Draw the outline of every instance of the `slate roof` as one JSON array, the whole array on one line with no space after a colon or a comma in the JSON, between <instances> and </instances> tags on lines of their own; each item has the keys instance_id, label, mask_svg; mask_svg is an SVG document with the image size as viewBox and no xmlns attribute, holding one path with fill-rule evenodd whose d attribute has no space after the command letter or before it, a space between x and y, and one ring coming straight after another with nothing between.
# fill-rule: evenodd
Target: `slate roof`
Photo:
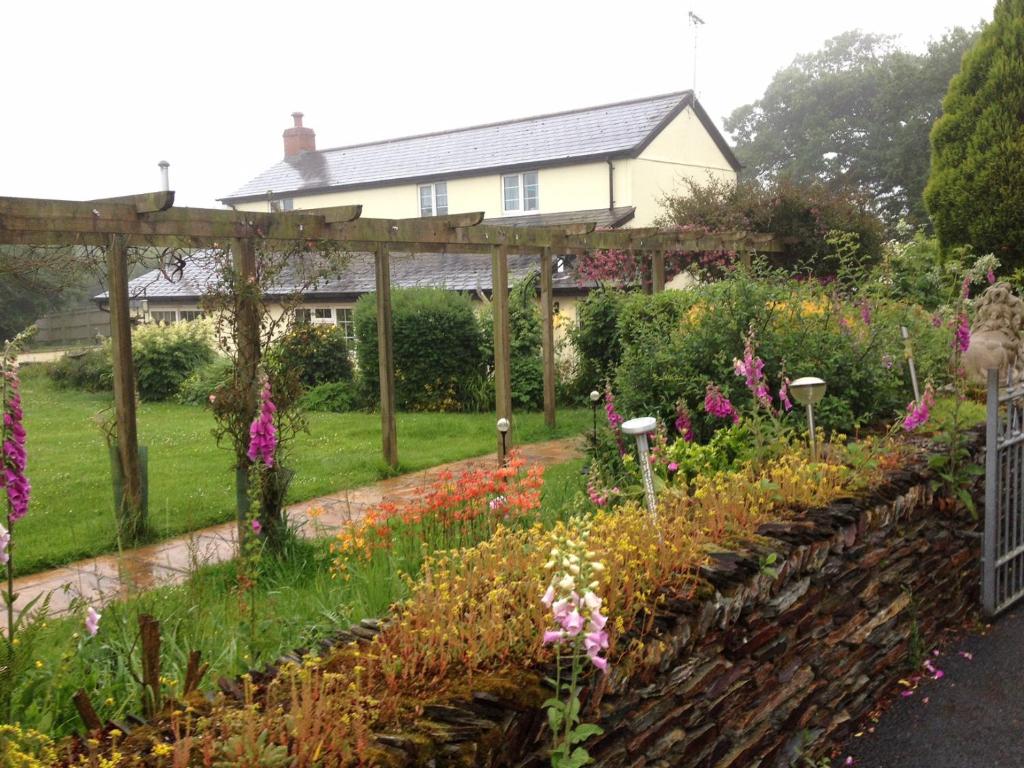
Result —
<instances>
[{"instance_id":1,"label":"slate roof","mask_svg":"<svg viewBox=\"0 0 1024 768\"><path fill-rule=\"evenodd\" d=\"M575 211L540 214L529 214L517 216L507 216L483 219L483 224L505 226L561 226L578 223L594 223L600 228L617 228L634 218L636 208L632 206L622 206L622 207L594 209Z\"/></svg>"},{"instance_id":2,"label":"slate roof","mask_svg":"<svg viewBox=\"0 0 1024 768\"><path fill-rule=\"evenodd\" d=\"M275 196L313 194L328 190L361 188L436 179L448 179L490 171L537 168L591 160L638 155L671 120L690 104L736 171L741 167L726 142L690 90L594 107L370 143L300 153L279 162L221 200L227 204L264 199L270 190Z\"/></svg>"},{"instance_id":3,"label":"slate roof","mask_svg":"<svg viewBox=\"0 0 1024 768\"><path fill-rule=\"evenodd\" d=\"M430 253L413 255L391 252L391 282L394 287L441 287L456 291L491 291L491 260L488 254L446 254ZM179 272L168 275L156 269L129 282L129 292L133 299L163 300L169 302L194 302L199 300L213 284L215 279L214 260L209 254L197 253L188 258ZM311 299L345 298L352 299L375 290L374 261L371 253L354 253L342 270L305 293ZM509 283L523 279L539 269L539 257L527 255L509 255ZM569 273L560 273L555 276L554 287L556 291L577 291L581 289ZM295 275L286 271L272 294L287 295L297 290ZM101 304L108 297L106 291L93 299Z\"/></svg>"}]
</instances>

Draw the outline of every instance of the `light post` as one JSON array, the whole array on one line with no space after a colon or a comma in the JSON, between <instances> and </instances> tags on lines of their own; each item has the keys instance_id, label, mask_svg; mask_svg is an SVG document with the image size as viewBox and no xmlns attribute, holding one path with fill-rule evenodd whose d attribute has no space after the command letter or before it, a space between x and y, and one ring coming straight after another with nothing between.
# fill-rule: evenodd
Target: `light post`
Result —
<instances>
[{"instance_id":1,"label":"light post","mask_svg":"<svg viewBox=\"0 0 1024 768\"><path fill-rule=\"evenodd\" d=\"M812 462L817 460L815 425L813 411L813 406L822 399L826 391L826 381L816 377L803 377L790 382L789 390L797 402L806 407L808 420L810 453Z\"/></svg>"},{"instance_id":2,"label":"light post","mask_svg":"<svg viewBox=\"0 0 1024 768\"><path fill-rule=\"evenodd\" d=\"M654 417L639 417L625 422L621 425L621 429L624 434L635 436L639 456L640 468L644 484L647 507L652 517L656 514L655 509L656 501L653 477L650 465L647 435L656 429L656 421Z\"/></svg>"},{"instance_id":3,"label":"light post","mask_svg":"<svg viewBox=\"0 0 1024 768\"><path fill-rule=\"evenodd\" d=\"M917 403L921 403L921 398L917 376L915 363L913 357L913 352L909 332L906 326L900 326L901 336L904 342L904 351L908 364L914 394L914 398Z\"/></svg>"},{"instance_id":4,"label":"light post","mask_svg":"<svg viewBox=\"0 0 1024 768\"><path fill-rule=\"evenodd\" d=\"M499 458L499 463L503 468L507 462L507 457L506 438L511 424L507 418L502 417L497 420L496 426L501 436L501 442L502 446L501 455Z\"/></svg>"},{"instance_id":5,"label":"light post","mask_svg":"<svg viewBox=\"0 0 1024 768\"><path fill-rule=\"evenodd\" d=\"M593 417L593 444L596 448L597 442L597 409L600 398L600 392L596 389L591 391L589 396L591 404Z\"/></svg>"}]
</instances>

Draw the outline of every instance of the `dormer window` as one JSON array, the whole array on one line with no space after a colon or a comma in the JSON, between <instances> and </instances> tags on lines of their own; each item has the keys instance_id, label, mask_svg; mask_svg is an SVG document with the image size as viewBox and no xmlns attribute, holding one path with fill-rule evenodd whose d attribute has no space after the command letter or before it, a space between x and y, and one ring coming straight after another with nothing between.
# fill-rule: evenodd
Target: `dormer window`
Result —
<instances>
[{"instance_id":1,"label":"dormer window","mask_svg":"<svg viewBox=\"0 0 1024 768\"><path fill-rule=\"evenodd\" d=\"M448 211L447 186L446 182L437 182L429 184L421 184L418 189L419 193L420 216L425 217L447 215Z\"/></svg>"},{"instance_id":2,"label":"dormer window","mask_svg":"<svg viewBox=\"0 0 1024 768\"><path fill-rule=\"evenodd\" d=\"M517 174L510 174L502 176L503 209L507 213L535 212L539 210L539 195L538 172L534 171Z\"/></svg>"}]
</instances>

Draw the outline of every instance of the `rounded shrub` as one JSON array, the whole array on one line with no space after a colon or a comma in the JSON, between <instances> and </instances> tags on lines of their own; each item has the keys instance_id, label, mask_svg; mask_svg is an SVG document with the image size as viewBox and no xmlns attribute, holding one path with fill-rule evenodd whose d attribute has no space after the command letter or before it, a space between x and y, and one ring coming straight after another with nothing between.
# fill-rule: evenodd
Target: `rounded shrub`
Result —
<instances>
[{"instance_id":1,"label":"rounded shrub","mask_svg":"<svg viewBox=\"0 0 1024 768\"><path fill-rule=\"evenodd\" d=\"M113 383L111 352L108 344L102 348L64 356L49 368L48 375L58 387L68 389L77 389L92 392L112 392Z\"/></svg>"},{"instance_id":2,"label":"rounded shrub","mask_svg":"<svg viewBox=\"0 0 1024 768\"><path fill-rule=\"evenodd\" d=\"M210 396L217 390L227 385L232 379L233 367L232 363L228 358L216 357L213 361L193 371L181 384L175 399L180 404L205 405L209 403Z\"/></svg>"},{"instance_id":3,"label":"rounded shrub","mask_svg":"<svg viewBox=\"0 0 1024 768\"><path fill-rule=\"evenodd\" d=\"M307 390L299 400L300 407L307 411L341 413L353 411L359 408L360 398L355 386L351 381L339 381L321 384Z\"/></svg>"},{"instance_id":4,"label":"rounded shrub","mask_svg":"<svg viewBox=\"0 0 1024 768\"><path fill-rule=\"evenodd\" d=\"M295 372L301 384L308 389L325 383L350 382L353 377L353 369L343 327L330 325L294 325L270 349L267 356L267 365L276 370L290 370Z\"/></svg>"},{"instance_id":5,"label":"rounded shrub","mask_svg":"<svg viewBox=\"0 0 1024 768\"><path fill-rule=\"evenodd\" d=\"M213 361L215 355L212 345L212 326L207 320L169 324L147 324L133 330L132 353L136 371L137 386L140 398L145 401L160 401L169 399L177 394L183 381L199 368Z\"/></svg>"},{"instance_id":6,"label":"rounded shrub","mask_svg":"<svg viewBox=\"0 0 1024 768\"><path fill-rule=\"evenodd\" d=\"M473 398L471 383L479 379L484 360L480 328L469 296L437 288L395 289L392 293L392 319L397 407L407 410L465 411ZM354 315L357 339L357 358L361 388L368 403L379 403L379 383L376 294L366 294L357 301Z\"/></svg>"}]
</instances>

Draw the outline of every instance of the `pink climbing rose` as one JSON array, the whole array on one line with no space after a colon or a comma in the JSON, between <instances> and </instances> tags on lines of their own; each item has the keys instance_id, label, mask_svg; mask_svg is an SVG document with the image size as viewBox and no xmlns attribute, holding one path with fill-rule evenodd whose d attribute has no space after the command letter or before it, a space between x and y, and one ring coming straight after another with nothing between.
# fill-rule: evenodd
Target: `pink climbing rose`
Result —
<instances>
[{"instance_id":1,"label":"pink climbing rose","mask_svg":"<svg viewBox=\"0 0 1024 768\"><path fill-rule=\"evenodd\" d=\"M260 413L252 423L250 429L250 442L247 457L253 462L261 461L268 467L272 467L274 463L274 456L277 444L277 433L274 423L274 414L277 410L271 398L271 388L268 380L264 384L261 394L261 406Z\"/></svg>"}]
</instances>

